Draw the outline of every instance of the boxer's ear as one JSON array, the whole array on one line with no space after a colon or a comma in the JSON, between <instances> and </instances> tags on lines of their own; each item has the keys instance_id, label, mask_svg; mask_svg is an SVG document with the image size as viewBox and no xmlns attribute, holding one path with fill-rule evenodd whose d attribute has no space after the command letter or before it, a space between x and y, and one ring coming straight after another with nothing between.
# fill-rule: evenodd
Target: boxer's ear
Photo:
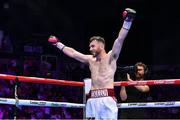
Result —
<instances>
[{"instance_id":1,"label":"boxer's ear","mask_svg":"<svg viewBox=\"0 0 180 120\"><path fill-rule=\"evenodd\" d=\"M104 44L100 42L99 45L100 43L100 48L103 49L105 48Z\"/></svg>"}]
</instances>

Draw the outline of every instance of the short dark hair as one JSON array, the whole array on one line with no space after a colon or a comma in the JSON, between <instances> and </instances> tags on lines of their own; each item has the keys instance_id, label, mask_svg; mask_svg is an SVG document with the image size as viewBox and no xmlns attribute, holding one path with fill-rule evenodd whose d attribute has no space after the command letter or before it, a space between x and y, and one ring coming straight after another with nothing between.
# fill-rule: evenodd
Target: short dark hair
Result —
<instances>
[{"instance_id":1,"label":"short dark hair","mask_svg":"<svg viewBox=\"0 0 180 120\"><path fill-rule=\"evenodd\" d=\"M135 65L136 70L137 68L137 66L142 66L144 69L144 71L147 67L144 63L140 62L137 62Z\"/></svg>"},{"instance_id":2,"label":"short dark hair","mask_svg":"<svg viewBox=\"0 0 180 120\"><path fill-rule=\"evenodd\" d=\"M94 36L90 38L89 43L90 43L95 40L99 42L102 42L105 46L105 41L103 37L99 36Z\"/></svg>"},{"instance_id":3,"label":"short dark hair","mask_svg":"<svg viewBox=\"0 0 180 120\"><path fill-rule=\"evenodd\" d=\"M145 66L145 64L141 62L137 62L135 65L135 72L137 72L137 68L138 66L142 66L144 69L144 73L147 74L148 72L148 68L146 64Z\"/></svg>"}]
</instances>

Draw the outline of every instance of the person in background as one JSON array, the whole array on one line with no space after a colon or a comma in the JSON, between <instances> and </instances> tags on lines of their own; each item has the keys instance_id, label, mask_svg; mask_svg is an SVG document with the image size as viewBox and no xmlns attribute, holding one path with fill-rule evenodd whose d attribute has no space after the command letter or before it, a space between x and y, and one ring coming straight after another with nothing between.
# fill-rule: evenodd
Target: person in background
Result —
<instances>
[{"instance_id":1,"label":"person in background","mask_svg":"<svg viewBox=\"0 0 180 120\"><path fill-rule=\"evenodd\" d=\"M151 88L147 85L140 85L136 86L130 86L124 87L126 86L121 86L120 93L120 97L123 102L146 102L147 100L147 99L150 89ZM134 118L148 118L148 111L147 113L146 109L140 108L130 108L128 109L121 109L120 113L120 117L123 119ZM127 81L135 81L133 80L139 81L144 80L144 79L147 74L148 70L147 66L143 63L141 62L139 62L135 64L134 69L134 78L131 78L130 74L127 73Z\"/></svg>"}]
</instances>

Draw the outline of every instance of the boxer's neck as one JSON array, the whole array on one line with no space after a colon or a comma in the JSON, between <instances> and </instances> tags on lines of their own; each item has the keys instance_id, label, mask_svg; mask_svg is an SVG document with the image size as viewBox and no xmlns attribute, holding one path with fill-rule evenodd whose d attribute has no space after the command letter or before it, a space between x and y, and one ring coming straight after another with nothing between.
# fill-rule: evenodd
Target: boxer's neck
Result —
<instances>
[{"instance_id":1,"label":"boxer's neck","mask_svg":"<svg viewBox=\"0 0 180 120\"><path fill-rule=\"evenodd\" d=\"M105 57L107 54L105 50L104 50L100 52L98 56L96 56L96 60L99 61L101 61L104 57L105 59Z\"/></svg>"}]
</instances>

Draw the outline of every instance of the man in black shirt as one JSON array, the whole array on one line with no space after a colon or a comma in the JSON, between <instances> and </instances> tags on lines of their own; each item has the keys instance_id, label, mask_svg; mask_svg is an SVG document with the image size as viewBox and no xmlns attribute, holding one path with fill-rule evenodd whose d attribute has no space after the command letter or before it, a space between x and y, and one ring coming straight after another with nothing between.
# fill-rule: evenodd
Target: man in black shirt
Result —
<instances>
[{"instance_id":1,"label":"man in black shirt","mask_svg":"<svg viewBox=\"0 0 180 120\"><path fill-rule=\"evenodd\" d=\"M126 86L121 86L120 95L121 100L124 102L146 102L147 100L147 96L150 89L148 85L140 85L138 86L130 86L124 87ZM131 118L148 118L148 113L147 115L146 109L140 108L128 108L126 109L121 109L120 112L120 118L126 119ZM140 62L136 63L134 67L135 67L135 76L134 80L131 79L129 74L127 72L127 79L128 81L132 81L137 80L137 81L144 80L145 74L147 74L147 67L144 63Z\"/></svg>"}]
</instances>

